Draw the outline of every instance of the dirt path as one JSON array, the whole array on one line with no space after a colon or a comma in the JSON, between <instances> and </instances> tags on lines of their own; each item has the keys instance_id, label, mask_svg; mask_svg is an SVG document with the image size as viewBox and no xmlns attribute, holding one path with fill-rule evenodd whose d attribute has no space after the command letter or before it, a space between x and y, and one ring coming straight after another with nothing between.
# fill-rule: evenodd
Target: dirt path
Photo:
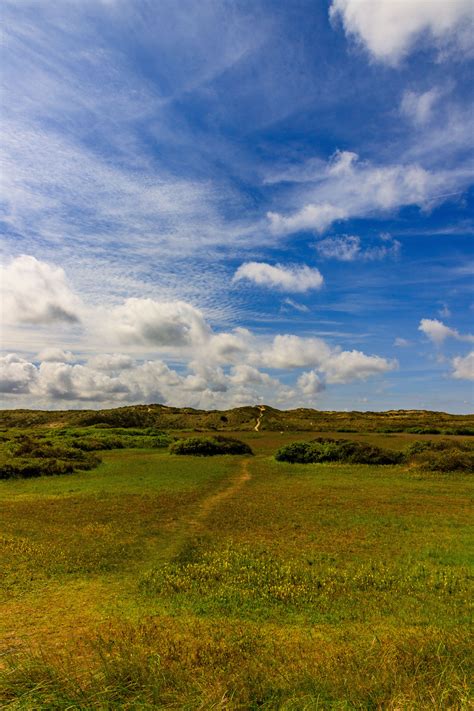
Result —
<instances>
[{"instance_id":1,"label":"dirt path","mask_svg":"<svg viewBox=\"0 0 474 711\"><path fill-rule=\"evenodd\" d=\"M227 500L236 495L251 478L249 470L249 459L243 459L240 464L237 475L232 477L225 489L218 490L202 500L195 511L189 514L182 519L179 526L171 536L167 545L161 549L158 560L162 563L167 562L177 555L184 546L192 539L199 536L205 529L206 520L212 512L215 509Z\"/></svg>"},{"instance_id":2,"label":"dirt path","mask_svg":"<svg viewBox=\"0 0 474 711\"><path fill-rule=\"evenodd\" d=\"M217 492L211 495L201 502L199 508L194 517L188 520L189 525L194 528L198 528L202 527L210 513L219 505L239 492L246 482L250 480L251 476L248 469L248 460L244 459L241 463L238 475L234 478L226 489Z\"/></svg>"},{"instance_id":3,"label":"dirt path","mask_svg":"<svg viewBox=\"0 0 474 711\"><path fill-rule=\"evenodd\" d=\"M169 561L188 543L205 531L206 520L215 509L239 492L251 478L248 459L243 459L227 481L225 487L209 495L200 502L194 510L183 517L174 531L170 531L167 543L156 552L154 560L148 560L145 566L140 561L129 570L116 575L94 576L89 579L62 580L46 588L41 588L39 598L37 592L11 601L5 608L5 613L10 621L0 638L0 672L4 666L8 655L29 648L39 648L42 644L52 648L61 648L67 639L74 637L76 631L85 633L93 629L98 622L112 615L122 615L136 600L137 582L141 574L152 565L160 565Z\"/></svg>"},{"instance_id":4,"label":"dirt path","mask_svg":"<svg viewBox=\"0 0 474 711\"><path fill-rule=\"evenodd\" d=\"M261 422L264 414L265 408L265 406L261 405L263 406L258 406L258 408L260 411L260 413L257 419L256 426L255 424L254 430L258 432L260 429Z\"/></svg>"}]
</instances>

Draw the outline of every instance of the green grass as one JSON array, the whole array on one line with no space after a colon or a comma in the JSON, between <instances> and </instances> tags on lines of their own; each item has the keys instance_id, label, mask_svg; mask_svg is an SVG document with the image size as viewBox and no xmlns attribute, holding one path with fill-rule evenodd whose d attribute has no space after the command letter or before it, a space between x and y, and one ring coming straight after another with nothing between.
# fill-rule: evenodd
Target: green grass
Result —
<instances>
[{"instance_id":1,"label":"green grass","mask_svg":"<svg viewBox=\"0 0 474 711\"><path fill-rule=\"evenodd\" d=\"M256 457L217 456L209 459L170 455L167 451L134 449L100 452L103 462L94 470L62 476L0 482L0 533L2 565L0 632L0 706L12 709L258 709L469 709L470 635L469 605L472 598L472 478L463 474L421 472L404 465L290 464L273 460L275 449L296 439L308 439L307 433L240 432L238 436L250 445ZM399 451L421 435L344 434L344 436Z\"/></svg>"}]
</instances>

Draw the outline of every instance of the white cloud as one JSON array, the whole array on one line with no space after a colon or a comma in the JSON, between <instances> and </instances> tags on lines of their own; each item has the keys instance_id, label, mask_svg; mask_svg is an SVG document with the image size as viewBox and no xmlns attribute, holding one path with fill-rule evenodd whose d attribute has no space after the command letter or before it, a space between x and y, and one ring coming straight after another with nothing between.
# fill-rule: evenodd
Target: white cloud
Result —
<instances>
[{"instance_id":1,"label":"white cloud","mask_svg":"<svg viewBox=\"0 0 474 711\"><path fill-rule=\"evenodd\" d=\"M114 353L116 354L101 354L93 357L88 360L88 365L93 368L100 371L120 371L130 369L133 365L133 360L130 356Z\"/></svg>"},{"instance_id":2,"label":"white cloud","mask_svg":"<svg viewBox=\"0 0 474 711\"><path fill-rule=\"evenodd\" d=\"M14 354L0 357L0 392L7 394L13 394L28 393L37 376L37 372L34 365Z\"/></svg>"},{"instance_id":3,"label":"white cloud","mask_svg":"<svg viewBox=\"0 0 474 711\"><path fill-rule=\"evenodd\" d=\"M307 291L321 288L323 283L323 277L318 269L308 267L307 265L299 266L287 266L279 265L273 266L269 264L261 262L248 262L241 265L234 274L233 281L248 280L258 285L276 289L282 291L299 293L303 293Z\"/></svg>"},{"instance_id":4,"label":"white cloud","mask_svg":"<svg viewBox=\"0 0 474 711\"><path fill-rule=\"evenodd\" d=\"M298 387L304 395L309 396L314 396L324 390L324 384L316 372L314 370L305 372L298 378L297 383Z\"/></svg>"},{"instance_id":5,"label":"white cloud","mask_svg":"<svg viewBox=\"0 0 474 711\"><path fill-rule=\"evenodd\" d=\"M461 334L455 329L449 327L437 319L421 319L418 329L426 335L432 342L438 346L442 345L447 338L453 338L461 341L474 342L474 335L468 334Z\"/></svg>"},{"instance_id":6,"label":"white cloud","mask_svg":"<svg viewBox=\"0 0 474 711\"><path fill-rule=\"evenodd\" d=\"M241 364L233 367L229 380L234 384L238 386L263 384L268 385L276 385L278 382L266 373L264 373L253 367L245 364Z\"/></svg>"},{"instance_id":7,"label":"white cloud","mask_svg":"<svg viewBox=\"0 0 474 711\"><path fill-rule=\"evenodd\" d=\"M327 238L316 243L316 248L320 256L327 259L335 259L341 261L353 261L359 257L361 249L361 242L360 237L352 235L344 235L340 236Z\"/></svg>"},{"instance_id":8,"label":"white cloud","mask_svg":"<svg viewBox=\"0 0 474 711\"><path fill-rule=\"evenodd\" d=\"M71 351L65 351L59 348L51 347L43 349L37 356L38 361L53 362L68 362L73 361L74 357Z\"/></svg>"},{"instance_id":9,"label":"white cloud","mask_svg":"<svg viewBox=\"0 0 474 711\"><path fill-rule=\"evenodd\" d=\"M444 318L450 318L452 314L447 304L446 303L442 303L442 308L438 310L439 315Z\"/></svg>"},{"instance_id":10,"label":"white cloud","mask_svg":"<svg viewBox=\"0 0 474 711\"><path fill-rule=\"evenodd\" d=\"M436 87L426 92L419 94L412 91L405 91L402 100L400 109L401 113L411 119L415 125L424 125L430 120L433 107L440 97L442 93Z\"/></svg>"},{"instance_id":11,"label":"white cloud","mask_svg":"<svg viewBox=\"0 0 474 711\"><path fill-rule=\"evenodd\" d=\"M441 345L447 337L457 337L457 331L447 326L442 322L436 319L421 319L418 329L426 335L431 341L437 345Z\"/></svg>"},{"instance_id":12,"label":"white cloud","mask_svg":"<svg viewBox=\"0 0 474 711\"><path fill-rule=\"evenodd\" d=\"M186 391L202 392L209 391L216 393L225 393L228 389L228 383L224 371L219 367L213 367L197 361L193 361L188 365L194 372L182 380L182 388Z\"/></svg>"},{"instance_id":13,"label":"white cloud","mask_svg":"<svg viewBox=\"0 0 474 711\"><path fill-rule=\"evenodd\" d=\"M389 372L397 367L397 362L394 360L388 360L379 356L370 356L356 350L350 351L342 351L333 355L330 360L325 366L326 380L327 383L346 383L356 380L364 380L372 376Z\"/></svg>"},{"instance_id":14,"label":"white cloud","mask_svg":"<svg viewBox=\"0 0 474 711\"><path fill-rule=\"evenodd\" d=\"M304 338L293 335L278 335L273 340L270 347L249 355L254 362L264 367L279 369L292 369L310 367L324 376L327 383L344 383L388 372L396 368L398 364L395 360L388 360L379 356L370 356L356 350L344 351L338 347L332 348L323 339L313 338Z\"/></svg>"},{"instance_id":15,"label":"white cloud","mask_svg":"<svg viewBox=\"0 0 474 711\"><path fill-rule=\"evenodd\" d=\"M34 257L24 255L16 258L5 267L1 268L0 278L1 292L1 299L4 323L14 323L49 324L56 322L74 323L79 321L82 307L80 300L74 295L69 286L63 269L38 260Z\"/></svg>"},{"instance_id":16,"label":"white cloud","mask_svg":"<svg viewBox=\"0 0 474 711\"><path fill-rule=\"evenodd\" d=\"M310 310L308 306L307 305L296 302L293 299L287 298L283 301L283 305L291 307L293 309L302 313L308 313Z\"/></svg>"},{"instance_id":17,"label":"white cloud","mask_svg":"<svg viewBox=\"0 0 474 711\"><path fill-rule=\"evenodd\" d=\"M202 312L186 302L179 301L169 302L160 302L149 299L130 298L109 313L103 314L102 321L100 325L101 330L107 332L111 339L123 344L136 345L153 345L159 347L173 347L194 346L202 343L210 337L210 329L205 320Z\"/></svg>"},{"instance_id":18,"label":"white cloud","mask_svg":"<svg viewBox=\"0 0 474 711\"><path fill-rule=\"evenodd\" d=\"M167 403L207 407L219 407L258 401L296 403L301 395L313 394L323 388L324 382L348 382L390 370L394 365L383 358L332 346L320 338L301 337L291 334L276 335L272 340L243 328L215 333L201 311L187 302L132 298L112 308L85 305L68 289L64 271L33 259L21 258L35 275L44 275L40 285L48 296L52 293L58 304L68 300L80 309L83 330L76 341L81 350L81 339L87 339L87 353L94 344L99 350L85 362L57 345L44 348L38 355L38 361L30 362L17 355L10 355L2 359L0 365L4 392L18 404L47 406L63 401L80 406L84 403L122 403L159 401ZM270 272L272 281L293 288L306 289L319 283L322 278L317 271L305 267L292 269L276 267ZM271 369L292 371L310 367L310 373L299 377L295 386L285 385L264 370ZM156 349L165 349L178 365L176 371L160 360L135 360L138 354L143 358ZM48 312L51 299L42 298L38 313ZM106 352L118 343L126 345L126 352Z\"/></svg>"},{"instance_id":19,"label":"white cloud","mask_svg":"<svg viewBox=\"0 0 474 711\"><path fill-rule=\"evenodd\" d=\"M394 341L394 346L397 347L407 347L410 345L410 341L404 338L400 337L396 337Z\"/></svg>"},{"instance_id":20,"label":"white cloud","mask_svg":"<svg viewBox=\"0 0 474 711\"><path fill-rule=\"evenodd\" d=\"M303 163L300 169L308 188L299 188L300 200L306 204L292 214L285 216L276 212L268 212L271 230L277 234L289 234L303 230L321 233L337 220L382 215L408 205L415 205L426 210L446 197L447 193L468 183L468 172L430 171L415 163L403 164L375 165L367 161L358 161L356 154L338 150L326 165L324 171L319 170L311 176ZM291 175L295 178L297 170L293 167Z\"/></svg>"},{"instance_id":21,"label":"white cloud","mask_svg":"<svg viewBox=\"0 0 474 711\"><path fill-rule=\"evenodd\" d=\"M268 212L267 216L270 222L270 229L276 234L289 234L300 231L315 231L321 233L335 221L347 218L346 209L327 203L320 204L308 204L292 215L287 217L275 212Z\"/></svg>"},{"instance_id":22,"label":"white cloud","mask_svg":"<svg viewBox=\"0 0 474 711\"><path fill-rule=\"evenodd\" d=\"M333 259L341 261L353 261L357 260L372 261L381 260L390 257L396 257L400 254L401 245L398 240L394 240L389 236L383 236L384 244L363 248L361 240L359 236L351 235L340 235L342 236L328 237L316 243L316 249L320 257L327 259Z\"/></svg>"},{"instance_id":23,"label":"white cloud","mask_svg":"<svg viewBox=\"0 0 474 711\"><path fill-rule=\"evenodd\" d=\"M474 351L471 351L467 356L463 357L455 357L452 361L454 369L452 376L457 379L461 379L474 380Z\"/></svg>"},{"instance_id":24,"label":"white cloud","mask_svg":"<svg viewBox=\"0 0 474 711\"><path fill-rule=\"evenodd\" d=\"M147 402L161 402L172 405L222 408L262 401L286 406L301 403L301 396L311 397L324 389L326 383L345 383L383 373L395 367L395 363L376 356L369 356L357 351L350 352L330 347L322 340L285 335L276 337L266 350L261 340L253 337L253 349L242 355L243 362L238 362L228 368L210 363L205 351L196 350L196 358L188 362L178 372L160 360L137 361L120 354L94 356L84 363L58 361L53 359L36 364L14 354L0 358L0 373L1 391L18 406L31 406L32 401L44 408L66 401L69 407ZM309 366L314 370L298 375L295 389L255 366L289 371Z\"/></svg>"},{"instance_id":25,"label":"white cloud","mask_svg":"<svg viewBox=\"0 0 474 711\"><path fill-rule=\"evenodd\" d=\"M473 19L473 9L472 0L333 0L330 10L330 19L341 18L346 34L353 36L365 45L371 54L377 59L388 64L395 65L414 48L423 32L438 48L455 47L462 52L471 50Z\"/></svg>"},{"instance_id":26,"label":"white cloud","mask_svg":"<svg viewBox=\"0 0 474 711\"><path fill-rule=\"evenodd\" d=\"M200 349L201 357L208 361L219 363L232 363L241 361L242 359L249 350L252 337L250 332L246 329L242 328L238 328L230 332L224 332L212 335L207 343Z\"/></svg>"},{"instance_id":27,"label":"white cloud","mask_svg":"<svg viewBox=\"0 0 474 711\"><path fill-rule=\"evenodd\" d=\"M280 369L290 369L306 367L315 367L322 366L331 356L332 350L327 343L321 339L317 338L304 338L294 335L277 335L273 340L270 346L252 354L251 358L264 367Z\"/></svg>"}]
</instances>

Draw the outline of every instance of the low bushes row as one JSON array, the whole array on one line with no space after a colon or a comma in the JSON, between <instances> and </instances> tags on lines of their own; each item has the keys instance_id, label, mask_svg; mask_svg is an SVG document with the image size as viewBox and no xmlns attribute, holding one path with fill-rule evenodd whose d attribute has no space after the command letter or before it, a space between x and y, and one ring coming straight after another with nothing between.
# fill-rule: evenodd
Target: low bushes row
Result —
<instances>
[{"instance_id":1,"label":"low bushes row","mask_svg":"<svg viewBox=\"0 0 474 711\"><path fill-rule=\"evenodd\" d=\"M383 449L376 446L349 440L337 440L329 438L317 438L308 442L296 442L281 447L276 453L275 458L280 461L295 463L306 463L341 462L363 464L399 464L403 459L403 453Z\"/></svg>"},{"instance_id":2,"label":"low bushes row","mask_svg":"<svg viewBox=\"0 0 474 711\"><path fill-rule=\"evenodd\" d=\"M67 474L71 473L77 470L90 470L98 466L101 461L97 456L89 454L75 459L63 459L52 457L35 457L25 458L23 457L13 458L0 466L0 479L4 480L9 479L31 478L43 476L49 476Z\"/></svg>"},{"instance_id":3,"label":"low bushes row","mask_svg":"<svg viewBox=\"0 0 474 711\"><path fill-rule=\"evenodd\" d=\"M474 472L474 444L466 442L449 440L431 441L418 441L411 444L402 452L385 449L365 443L348 440L337 440L329 438L317 438L308 442L296 442L283 446L276 452L275 457L278 461L307 464L312 463L332 462L381 465L407 463L431 471L451 472L449 471Z\"/></svg>"}]
</instances>

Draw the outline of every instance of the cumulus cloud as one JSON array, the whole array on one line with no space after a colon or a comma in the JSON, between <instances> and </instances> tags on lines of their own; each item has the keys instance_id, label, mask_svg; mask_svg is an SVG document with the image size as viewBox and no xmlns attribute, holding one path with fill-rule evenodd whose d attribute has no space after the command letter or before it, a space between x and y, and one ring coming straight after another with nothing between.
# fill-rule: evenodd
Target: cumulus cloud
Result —
<instances>
[{"instance_id":1,"label":"cumulus cloud","mask_svg":"<svg viewBox=\"0 0 474 711\"><path fill-rule=\"evenodd\" d=\"M259 352L255 352L251 357L264 367L280 369L288 369L320 366L328 360L331 356L331 349L327 343L321 339L317 338L304 338L294 335L277 335L273 340L270 346Z\"/></svg>"},{"instance_id":2,"label":"cumulus cloud","mask_svg":"<svg viewBox=\"0 0 474 711\"><path fill-rule=\"evenodd\" d=\"M396 337L394 341L394 346L397 347L407 347L410 345L410 341L404 338L400 337Z\"/></svg>"},{"instance_id":3,"label":"cumulus cloud","mask_svg":"<svg viewBox=\"0 0 474 711\"><path fill-rule=\"evenodd\" d=\"M474 335L468 334L461 334L455 329L449 327L437 319L421 319L418 329L426 335L434 344L438 346L442 345L447 338L453 338L461 341L474 342Z\"/></svg>"},{"instance_id":4,"label":"cumulus cloud","mask_svg":"<svg viewBox=\"0 0 474 711\"><path fill-rule=\"evenodd\" d=\"M463 357L455 357L452 361L454 369L452 376L457 379L461 379L474 380L474 351L471 351L467 356Z\"/></svg>"},{"instance_id":5,"label":"cumulus cloud","mask_svg":"<svg viewBox=\"0 0 474 711\"><path fill-rule=\"evenodd\" d=\"M289 234L300 231L324 232L335 221L383 214L408 205L414 205L426 209L436 203L450 190L459 188L460 183L467 180L467 176L443 171L433 172L425 169L416 163L402 164L375 165L368 161L359 161L356 154L345 151L337 151L324 168L311 175L305 165L300 166L300 171L309 187L302 191L302 200L308 203L292 214L286 216L276 212L267 213L271 229L275 234ZM297 176L297 171L294 167L291 174L294 181ZM285 176L281 175L279 179L283 180Z\"/></svg>"},{"instance_id":6,"label":"cumulus cloud","mask_svg":"<svg viewBox=\"0 0 474 711\"><path fill-rule=\"evenodd\" d=\"M378 356L369 356L358 351L344 351L319 338L302 337L291 334L279 334L271 339L243 328L215 333L200 310L187 302L132 298L107 310L103 307L85 307L70 291L63 271L34 259L20 259L20 267L29 273L42 274L43 291L51 296L50 301L43 297L34 315L42 325L45 312L51 315L52 295L63 304L68 300L80 310L83 328L87 337L99 339L104 351L84 360L57 346L46 347L32 363L18 355L11 354L0 359L1 387L6 396L29 406L34 402L43 406L65 401L71 406L96 403L160 402L207 407L218 407L262 401L287 404L302 396L312 396L323 388L325 382L346 382L379 374L395 367L392 362ZM249 263L243 266L238 278L261 278L275 287L302 291L320 286L323 279L317 270L306 267L272 267L266 264ZM176 371L161 360L137 360L128 353L142 353L146 349L170 349L177 366ZM266 370L300 371L310 369L305 373L296 373L294 386L284 384ZM118 344L126 345L126 352L106 352ZM244 270L253 264L258 268L256 272ZM299 306L288 299L287 303L294 309ZM354 161L347 159L345 169Z\"/></svg>"},{"instance_id":7,"label":"cumulus cloud","mask_svg":"<svg viewBox=\"0 0 474 711\"><path fill-rule=\"evenodd\" d=\"M79 321L82 307L80 300L72 292L67 282L66 276L62 268L40 261L32 256L24 255L14 259L11 263L1 269L0 276L3 322L10 323L50 324L54 322L63 322L74 323Z\"/></svg>"},{"instance_id":8,"label":"cumulus cloud","mask_svg":"<svg viewBox=\"0 0 474 711\"><path fill-rule=\"evenodd\" d=\"M14 394L29 393L32 385L35 381L37 376L37 370L33 364L21 358L14 354L0 357L0 392L7 394Z\"/></svg>"},{"instance_id":9,"label":"cumulus cloud","mask_svg":"<svg viewBox=\"0 0 474 711\"><path fill-rule=\"evenodd\" d=\"M369 52L378 60L394 66L409 53L422 34L441 49L451 46L461 51L468 51L471 47L473 22L472 0L397 0L333 0L330 10L330 19L340 18L346 33L365 45Z\"/></svg>"},{"instance_id":10,"label":"cumulus cloud","mask_svg":"<svg viewBox=\"0 0 474 711\"><path fill-rule=\"evenodd\" d=\"M170 370L167 365L160 361L147 362L140 364L134 363L132 367L120 372L105 372L94 367L88 362L86 365L46 361L37 366L15 356L9 356L1 361L0 368L2 375L3 391L9 393L27 393L46 402L56 402L60 401L98 403L108 402L116 403L160 401L164 399L164 391L168 388L182 385L182 380L175 371Z\"/></svg>"},{"instance_id":11,"label":"cumulus cloud","mask_svg":"<svg viewBox=\"0 0 474 711\"><path fill-rule=\"evenodd\" d=\"M321 380L317 373L314 370L305 372L298 378L297 383L298 387L305 396L314 396L324 390L324 384Z\"/></svg>"},{"instance_id":12,"label":"cumulus cloud","mask_svg":"<svg viewBox=\"0 0 474 711\"><path fill-rule=\"evenodd\" d=\"M113 309L109 315L104 314L104 321L101 325L101 329L105 329L111 338L124 345L152 345L160 347L177 347L198 345L210 337L210 330L201 311L184 301L160 302L151 299L129 298L121 305Z\"/></svg>"},{"instance_id":13,"label":"cumulus cloud","mask_svg":"<svg viewBox=\"0 0 474 711\"><path fill-rule=\"evenodd\" d=\"M389 360L379 356L372 356L356 350L344 351L338 347L332 348L323 339L313 338L304 338L293 335L280 335L275 337L269 347L251 355L255 362L267 368L284 369L292 369L310 367L324 376L326 383L344 383L388 372L396 368L398 363L394 360Z\"/></svg>"},{"instance_id":14,"label":"cumulus cloud","mask_svg":"<svg viewBox=\"0 0 474 711\"><path fill-rule=\"evenodd\" d=\"M233 367L229 380L236 386L253 385L259 385L263 384L268 385L274 385L278 382L266 373L262 372L251 366L245 364L241 364Z\"/></svg>"},{"instance_id":15,"label":"cumulus cloud","mask_svg":"<svg viewBox=\"0 0 474 711\"><path fill-rule=\"evenodd\" d=\"M308 267L307 265L299 266L285 266L279 265L273 266L269 264L261 262L248 262L241 265L234 274L233 281L248 280L258 285L283 291L299 293L303 293L310 290L321 289L323 282L323 277L318 269Z\"/></svg>"},{"instance_id":16,"label":"cumulus cloud","mask_svg":"<svg viewBox=\"0 0 474 711\"><path fill-rule=\"evenodd\" d=\"M38 361L53 362L69 362L75 359L71 351L65 351L59 348L51 347L43 349L37 356Z\"/></svg>"},{"instance_id":17,"label":"cumulus cloud","mask_svg":"<svg viewBox=\"0 0 474 711\"><path fill-rule=\"evenodd\" d=\"M93 357L88 360L88 364L93 368L100 371L118 371L130 369L133 365L133 359L128 355L113 353L115 354L101 354Z\"/></svg>"},{"instance_id":18,"label":"cumulus cloud","mask_svg":"<svg viewBox=\"0 0 474 711\"><path fill-rule=\"evenodd\" d=\"M213 362L220 363L233 363L241 360L249 350L252 338L251 333L246 329L242 328L238 328L230 332L224 332L217 334L213 334L205 345L201 348L202 357Z\"/></svg>"},{"instance_id":19,"label":"cumulus cloud","mask_svg":"<svg viewBox=\"0 0 474 711\"><path fill-rule=\"evenodd\" d=\"M194 372L183 379L182 386L185 390L197 392L203 392L208 390L214 393L222 393L228 391L228 385L224 371L219 367L214 367L201 363L197 361L190 363L190 367Z\"/></svg>"},{"instance_id":20,"label":"cumulus cloud","mask_svg":"<svg viewBox=\"0 0 474 711\"><path fill-rule=\"evenodd\" d=\"M372 376L389 372L397 367L397 362L394 360L388 360L379 356L370 356L356 350L350 351L342 351L333 355L330 360L325 366L326 383L346 383L356 380L364 380Z\"/></svg>"}]
</instances>

